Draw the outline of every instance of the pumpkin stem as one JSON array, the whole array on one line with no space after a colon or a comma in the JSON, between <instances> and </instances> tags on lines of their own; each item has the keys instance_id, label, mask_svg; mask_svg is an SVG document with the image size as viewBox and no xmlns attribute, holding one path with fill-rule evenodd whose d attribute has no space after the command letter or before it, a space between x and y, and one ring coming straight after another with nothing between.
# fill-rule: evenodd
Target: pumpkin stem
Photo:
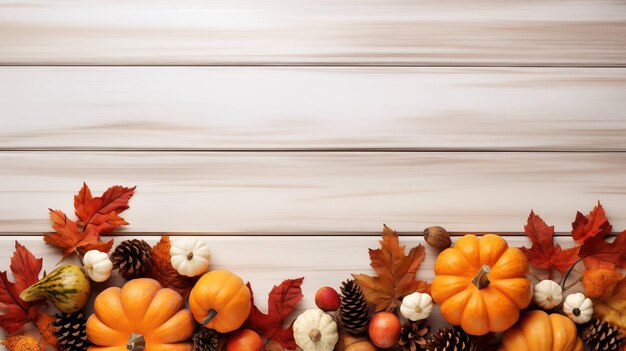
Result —
<instances>
[{"instance_id":1,"label":"pumpkin stem","mask_svg":"<svg viewBox=\"0 0 626 351\"><path fill-rule=\"evenodd\" d=\"M189 261L190 260L193 258L193 252L189 252L186 257Z\"/></svg>"},{"instance_id":2,"label":"pumpkin stem","mask_svg":"<svg viewBox=\"0 0 626 351\"><path fill-rule=\"evenodd\" d=\"M481 268L472 280L472 282L478 289L482 289L487 287L490 283L489 279L488 278L488 274L490 271L490 267L487 265L483 265Z\"/></svg>"},{"instance_id":3,"label":"pumpkin stem","mask_svg":"<svg viewBox=\"0 0 626 351\"><path fill-rule=\"evenodd\" d=\"M315 328L316 329L312 329L309 333L309 338L314 342L316 342L320 340L321 338L321 332L319 329Z\"/></svg>"},{"instance_id":4,"label":"pumpkin stem","mask_svg":"<svg viewBox=\"0 0 626 351\"><path fill-rule=\"evenodd\" d=\"M143 351L145 347L146 343L144 336L141 334L135 333L131 333L131 334L126 345L126 349L130 351Z\"/></svg>"},{"instance_id":5,"label":"pumpkin stem","mask_svg":"<svg viewBox=\"0 0 626 351\"><path fill-rule=\"evenodd\" d=\"M210 309L207 316L202 322L203 325L205 325L212 321L217 315L217 311L213 309Z\"/></svg>"}]
</instances>

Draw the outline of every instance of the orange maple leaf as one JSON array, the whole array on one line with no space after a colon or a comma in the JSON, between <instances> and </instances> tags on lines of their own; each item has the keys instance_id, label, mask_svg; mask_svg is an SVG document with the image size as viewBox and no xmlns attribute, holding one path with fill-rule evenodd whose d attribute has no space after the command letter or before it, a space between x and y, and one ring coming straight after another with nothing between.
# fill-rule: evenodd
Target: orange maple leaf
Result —
<instances>
[{"instance_id":1,"label":"orange maple leaf","mask_svg":"<svg viewBox=\"0 0 626 351\"><path fill-rule=\"evenodd\" d=\"M368 249L372 267L379 275L375 277L363 274L353 274L354 278L361 288L367 301L375 305L375 310L380 311L384 310L391 311L398 307L401 298L414 292L428 292L430 288L427 282L416 279L416 272L425 257L425 248L421 244L410 249L409 253L405 256L405 245L400 246L397 233L385 225L383 231L380 249Z\"/></svg>"},{"instance_id":2,"label":"orange maple leaf","mask_svg":"<svg viewBox=\"0 0 626 351\"><path fill-rule=\"evenodd\" d=\"M98 235L92 230L88 230L82 232L78 230L78 226L76 222L69 219L62 211L50 209L50 218L54 224L52 226L56 233L44 233L44 240L46 243L63 249L63 255L64 257L80 249L89 245L95 245L98 241Z\"/></svg>"},{"instance_id":3,"label":"orange maple leaf","mask_svg":"<svg viewBox=\"0 0 626 351\"><path fill-rule=\"evenodd\" d=\"M63 211L50 209L50 215L55 233L44 233L44 241L49 244L63 249L63 257L75 252L79 253L94 250L109 252L113 245L113 239L103 243L99 241L100 233L110 231L122 225L129 224L118 215L129 207L128 202L134 193L136 187L128 188L117 185L109 188L99 197L93 197L88 185L84 183L78 194L74 196L74 203L75 211L78 221L70 220Z\"/></svg>"}]
</instances>

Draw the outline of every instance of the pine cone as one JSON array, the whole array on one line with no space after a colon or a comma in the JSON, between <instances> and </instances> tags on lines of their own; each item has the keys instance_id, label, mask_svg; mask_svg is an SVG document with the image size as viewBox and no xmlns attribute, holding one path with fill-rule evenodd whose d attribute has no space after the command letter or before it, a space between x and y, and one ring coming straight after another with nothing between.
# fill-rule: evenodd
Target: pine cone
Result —
<instances>
[{"instance_id":1,"label":"pine cone","mask_svg":"<svg viewBox=\"0 0 626 351\"><path fill-rule=\"evenodd\" d=\"M151 263L151 246L143 240L135 239L122 241L110 256L114 268L118 269L121 276L128 280L141 277L146 273Z\"/></svg>"},{"instance_id":2,"label":"pine cone","mask_svg":"<svg viewBox=\"0 0 626 351\"><path fill-rule=\"evenodd\" d=\"M427 350L432 351L477 351L476 339L469 335L459 328L442 328L432 334L428 341Z\"/></svg>"},{"instance_id":3,"label":"pine cone","mask_svg":"<svg viewBox=\"0 0 626 351\"><path fill-rule=\"evenodd\" d=\"M57 313L55 316L55 320L53 323L54 335L57 337L59 350L64 351L86 351L90 343L86 334L86 318L82 312L78 312L74 313Z\"/></svg>"},{"instance_id":4,"label":"pine cone","mask_svg":"<svg viewBox=\"0 0 626 351\"><path fill-rule=\"evenodd\" d=\"M202 327L201 330L194 334L192 338L194 347L193 346L193 351L217 351L219 348L219 342L220 334L214 330Z\"/></svg>"},{"instance_id":5,"label":"pine cone","mask_svg":"<svg viewBox=\"0 0 626 351\"><path fill-rule=\"evenodd\" d=\"M599 319L594 319L586 325L582 332L582 338L592 351L617 351L622 350L622 348L626 342L626 338L625 337L619 328L607 322L603 322Z\"/></svg>"},{"instance_id":6,"label":"pine cone","mask_svg":"<svg viewBox=\"0 0 626 351\"><path fill-rule=\"evenodd\" d=\"M357 283L354 280L350 279L342 283L341 289L340 310L340 318L344 328L347 331L354 334L358 334L366 330L370 319L368 306L361 289Z\"/></svg>"},{"instance_id":7,"label":"pine cone","mask_svg":"<svg viewBox=\"0 0 626 351\"><path fill-rule=\"evenodd\" d=\"M400 333L400 338L398 343L401 347L403 351L412 351L425 350L427 345L427 341L426 337L429 332L429 327L425 320L419 321L410 321L403 326Z\"/></svg>"}]
</instances>

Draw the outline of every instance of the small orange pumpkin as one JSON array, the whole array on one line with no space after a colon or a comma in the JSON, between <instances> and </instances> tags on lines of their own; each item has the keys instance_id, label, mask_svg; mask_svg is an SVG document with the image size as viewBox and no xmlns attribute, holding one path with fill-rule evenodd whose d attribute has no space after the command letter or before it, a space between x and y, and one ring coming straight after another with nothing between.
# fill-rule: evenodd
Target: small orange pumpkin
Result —
<instances>
[{"instance_id":1,"label":"small orange pumpkin","mask_svg":"<svg viewBox=\"0 0 626 351\"><path fill-rule=\"evenodd\" d=\"M582 340L578 337L576 327L573 321L566 317L557 313L548 315L545 311L533 310L524 314L517 325L506 331L498 351L550 351L554 350L565 351L583 351L583 346Z\"/></svg>"},{"instance_id":2,"label":"small orange pumpkin","mask_svg":"<svg viewBox=\"0 0 626 351\"><path fill-rule=\"evenodd\" d=\"M216 330L217 332L224 333L230 332L239 328L246 321L251 309L250 291L239 276L225 270L216 270L204 274L198 281L192 289L189 298L190 309L195 319L207 328Z\"/></svg>"},{"instance_id":3,"label":"small orange pumpkin","mask_svg":"<svg viewBox=\"0 0 626 351\"><path fill-rule=\"evenodd\" d=\"M435 264L435 277L432 284L431 293L434 301L439 304L441 313L449 323L460 326L466 332L473 335L482 335L490 332L501 332L511 327L519 319L519 311L529 305L532 296L531 283L527 278L528 270L528 263L523 253L517 248L510 248L504 239L494 234L487 234L479 238L474 235L465 235L455 243L454 247L444 250L437 258Z\"/></svg>"},{"instance_id":4,"label":"small orange pumpkin","mask_svg":"<svg viewBox=\"0 0 626 351\"><path fill-rule=\"evenodd\" d=\"M94 304L95 313L90 316L86 324L87 337L95 345L90 347L88 351L192 351L192 344L188 340L194 332L195 327L193 318L189 310L185 309L185 301L175 290L164 288L155 280L146 278L139 278L127 282L122 288L112 287L106 289L96 297Z\"/></svg>"}]
</instances>

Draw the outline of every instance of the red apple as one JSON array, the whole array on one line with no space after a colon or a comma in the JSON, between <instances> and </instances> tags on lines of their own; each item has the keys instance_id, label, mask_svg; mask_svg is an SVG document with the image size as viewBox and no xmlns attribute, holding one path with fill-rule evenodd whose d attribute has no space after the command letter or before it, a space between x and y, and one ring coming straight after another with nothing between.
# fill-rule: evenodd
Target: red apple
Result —
<instances>
[{"instance_id":1,"label":"red apple","mask_svg":"<svg viewBox=\"0 0 626 351\"><path fill-rule=\"evenodd\" d=\"M255 332L249 329L240 329L233 333L228 339L226 346L226 351L261 351L263 348L263 343L261 337Z\"/></svg>"},{"instance_id":2,"label":"red apple","mask_svg":"<svg viewBox=\"0 0 626 351\"><path fill-rule=\"evenodd\" d=\"M390 348L396 345L400 336L401 324L399 318L394 314L390 312L378 312L370 320L368 331L371 342L379 348Z\"/></svg>"},{"instance_id":3,"label":"red apple","mask_svg":"<svg viewBox=\"0 0 626 351\"><path fill-rule=\"evenodd\" d=\"M315 298L315 302L318 307L325 312L334 311L338 310L340 306L340 299L339 295L335 289L327 286L328 287L323 287L319 289L316 293Z\"/></svg>"}]
</instances>

